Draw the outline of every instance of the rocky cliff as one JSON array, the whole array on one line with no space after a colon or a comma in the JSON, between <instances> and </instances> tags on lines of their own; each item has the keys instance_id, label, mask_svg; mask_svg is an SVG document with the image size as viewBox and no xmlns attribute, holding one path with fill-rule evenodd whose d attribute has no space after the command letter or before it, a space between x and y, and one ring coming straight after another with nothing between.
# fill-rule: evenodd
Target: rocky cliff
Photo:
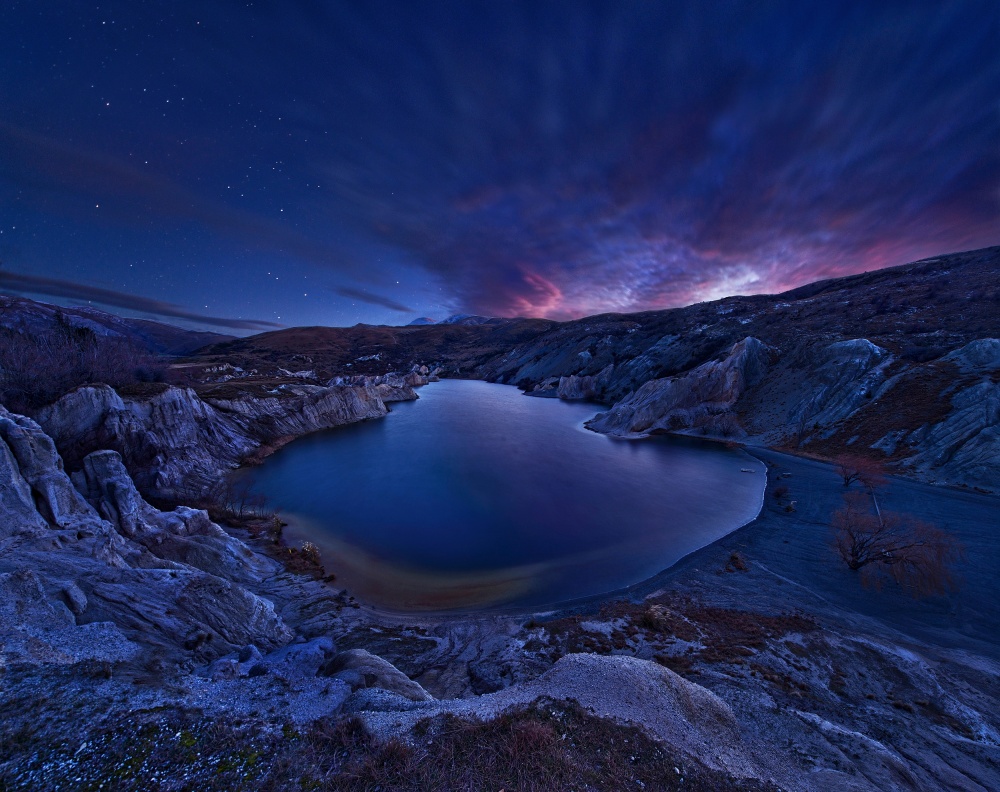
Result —
<instances>
[{"instance_id":1,"label":"rocky cliff","mask_svg":"<svg viewBox=\"0 0 1000 792\"><path fill-rule=\"evenodd\" d=\"M794 448L833 455L846 452L884 458L902 471L928 480L1000 490L1000 366L996 354L998 339L976 340L932 362L913 365L865 338L810 344L784 351L749 337L733 346L721 359L710 361L676 376L650 380L586 423L591 430L614 435L637 436L665 432L741 440L752 444ZM561 398L578 398L581 390L591 399L609 375L563 377L555 393Z\"/></svg>"},{"instance_id":2,"label":"rocky cliff","mask_svg":"<svg viewBox=\"0 0 1000 792\"><path fill-rule=\"evenodd\" d=\"M75 482L67 475L52 440L33 420L0 409L0 588L4 593L0 624L5 662L79 662L84 659L126 660L151 651L167 659L193 649L206 658L253 643L266 651L287 643L293 636L269 603L244 587L275 573L278 565L254 553L209 520L205 512L182 507L170 512L158 512L139 496L116 451L98 451L86 456Z\"/></svg>"},{"instance_id":3,"label":"rocky cliff","mask_svg":"<svg viewBox=\"0 0 1000 792\"><path fill-rule=\"evenodd\" d=\"M871 457L926 480L1000 490L1000 426L997 419L997 313L1000 309L1000 247L931 259L895 268L818 283L775 296L734 297L673 310L626 315L602 315L555 325L476 367L479 377L522 387L528 394L601 401L610 407L587 424L591 429L611 434L637 436L657 432L676 432L793 449L829 457L845 453Z\"/></svg>"},{"instance_id":4,"label":"rocky cliff","mask_svg":"<svg viewBox=\"0 0 1000 792\"><path fill-rule=\"evenodd\" d=\"M755 338L747 338L735 345L724 359L706 363L683 375L647 381L634 393L614 405L610 411L599 415L587 423L588 428L610 434L626 435L647 434L657 431L673 431L697 427L735 434L736 424L732 419L731 429L724 426L724 421L732 418L732 408L748 388L758 383L763 377L775 352Z\"/></svg>"},{"instance_id":5,"label":"rocky cliff","mask_svg":"<svg viewBox=\"0 0 1000 792\"><path fill-rule=\"evenodd\" d=\"M384 416L388 411L385 401L417 397L406 383L366 383L324 387L304 384L284 385L264 396L244 392L229 398L202 399L192 389L171 387L153 396L124 398L107 386L90 386L77 389L37 414L37 421L53 439L68 464L76 469L87 454L96 449L117 450L142 493L167 500L194 500L204 495L227 473L268 446L305 433Z\"/></svg>"}]
</instances>

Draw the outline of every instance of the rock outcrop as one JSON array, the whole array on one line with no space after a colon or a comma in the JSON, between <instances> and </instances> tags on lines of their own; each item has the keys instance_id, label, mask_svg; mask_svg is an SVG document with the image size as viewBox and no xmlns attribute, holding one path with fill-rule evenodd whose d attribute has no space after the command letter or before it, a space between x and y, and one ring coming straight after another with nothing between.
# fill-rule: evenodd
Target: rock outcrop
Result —
<instances>
[{"instance_id":1,"label":"rock outcrop","mask_svg":"<svg viewBox=\"0 0 1000 792\"><path fill-rule=\"evenodd\" d=\"M897 359L885 349L863 338L828 343L810 344L784 357L740 404L748 432L757 444L781 445L791 442L804 446L815 440L829 438L861 410L872 404L894 384L890 372Z\"/></svg>"},{"instance_id":2,"label":"rock outcrop","mask_svg":"<svg viewBox=\"0 0 1000 792\"><path fill-rule=\"evenodd\" d=\"M77 662L82 659L126 659L146 649L168 659L193 651L199 656L217 655L251 643L270 650L290 641L292 634L275 612L272 604L244 587L276 573L277 564L258 555L210 521L205 512L184 507L160 513L141 498L116 451L97 451L85 457L75 482L66 474L52 439L32 420L0 409L0 473L4 478L0 496L0 589L6 593L0 615L0 639L9 662Z\"/></svg>"},{"instance_id":3,"label":"rock outcrop","mask_svg":"<svg viewBox=\"0 0 1000 792\"><path fill-rule=\"evenodd\" d=\"M649 381L633 394L614 405L608 412L602 413L587 422L586 427L602 433L629 436L648 434L655 431L673 431L716 426L730 435L738 429L730 410L746 390L759 382L770 364L775 352L755 338L749 337L733 346L724 359L703 364L687 374Z\"/></svg>"},{"instance_id":4,"label":"rock outcrop","mask_svg":"<svg viewBox=\"0 0 1000 792\"><path fill-rule=\"evenodd\" d=\"M203 400L191 389L171 387L156 396L123 398L108 386L87 386L70 393L51 406L40 411L36 417L69 464L77 468L85 455L96 449L111 449L120 453L130 474L143 493L167 500L195 500L211 489L222 477L264 446L310 432L386 415L388 410L379 389L388 387L394 396L405 396L396 385L349 385L326 387L298 384L284 387L278 394L264 398L248 395L230 399Z\"/></svg>"},{"instance_id":5,"label":"rock outcrop","mask_svg":"<svg viewBox=\"0 0 1000 792\"><path fill-rule=\"evenodd\" d=\"M735 344L722 359L710 361L681 374L650 380L585 424L594 431L621 436L641 436L659 432L704 435L719 438L736 437L755 445L830 449L840 446L855 454L859 446L885 454L902 469L927 480L964 484L992 490L1000 489L1000 357L1000 339L978 339L928 364L909 365L887 349L864 338L805 344L785 353L750 337ZM646 371L679 343L671 336L658 345L659 352L605 369L598 375L571 375L539 383L543 390L532 395L558 394L562 398L599 398L610 391L626 369Z\"/></svg>"},{"instance_id":6,"label":"rock outcrop","mask_svg":"<svg viewBox=\"0 0 1000 792\"><path fill-rule=\"evenodd\" d=\"M826 432L855 413L867 400L876 397L879 389L886 380L886 370L893 359L889 352L865 339L852 339L831 344L823 349L807 370L805 385L802 389L804 397L791 413L789 424L794 427L815 426L824 428Z\"/></svg>"},{"instance_id":7,"label":"rock outcrop","mask_svg":"<svg viewBox=\"0 0 1000 792\"><path fill-rule=\"evenodd\" d=\"M556 388L556 395L562 400L590 400L597 399L603 393L614 370L614 365L610 364L596 375L573 375L561 377Z\"/></svg>"},{"instance_id":8,"label":"rock outcrop","mask_svg":"<svg viewBox=\"0 0 1000 792\"><path fill-rule=\"evenodd\" d=\"M592 654L570 654L561 658L535 681L476 698L437 702L405 714L395 710L366 712L363 716L376 733L389 733L410 727L419 719L442 713L481 719L493 718L505 711L543 699L575 701L592 714L619 722L639 725L665 744L705 765L745 778L766 778L741 736L739 723L728 705L708 690L683 678L658 663L626 656L600 656Z\"/></svg>"},{"instance_id":9,"label":"rock outcrop","mask_svg":"<svg viewBox=\"0 0 1000 792\"><path fill-rule=\"evenodd\" d=\"M354 690L370 688L376 688L388 691L411 701L431 701L432 697L417 683L413 681L387 661L363 649L353 649L335 655L318 670L321 675L340 679Z\"/></svg>"},{"instance_id":10,"label":"rock outcrop","mask_svg":"<svg viewBox=\"0 0 1000 792\"><path fill-rule=\"evenodd\" d=\"M942 421L923 425L909 432L895 432L882 438L874 445L890 454L904 451L906 455L903 465L907 470L921 474L927 478L949 482L961 482L993 490L1000 490L1000 466L996 463L1000 456L1000 339L982 339L970 343L947 356L948 362L956 366L966 379L951 393L942 396L948 400L951 409Z\"/></svg>"},{"instance_id":11,"label":"rock outcrop","mask_svg":"<svg viewBox=\"0 0 1000 792\"><path fill-rule=\"evenodd\" d=\"M422 376L417 369L404 376L394 372L376 376L361 375L339 376L329 381L328 386L340 386L365 387L374 390L385 403L413 400L419 398L413 389L416 386L426 385L429 380L426 367L421 367L425 370Z\"/></svg>"}]
</instances>

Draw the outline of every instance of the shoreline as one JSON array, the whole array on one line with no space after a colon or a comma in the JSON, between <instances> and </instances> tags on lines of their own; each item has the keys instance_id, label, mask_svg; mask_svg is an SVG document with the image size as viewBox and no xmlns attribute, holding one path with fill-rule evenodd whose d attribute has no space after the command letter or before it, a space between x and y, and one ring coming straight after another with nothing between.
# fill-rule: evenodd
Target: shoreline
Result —
<instances>
[{"instance_id":1,"label":"shoreline","mask_svg":"<svg viewBox=\"0 0 1000 792\"><path fill-rule=\"evenodd\" d=\"M634 583L604 592L538 606L507 605L439 610L397 610L354 598L361 611L375 618L422 624L456 623L464 620L500 617L515 619L519 617L552 619L595 609L612 601L641 599L652 594L695 556L733 539L743 531L752 529L761 518L772 483L766 455L776 455L801 462L812 462L831 469L835 463L817 454L795 453L787 449L736 443L739 451L760 464L765 478L755 516L716 539L686 553L671 564L650 576ZM693 443L732 446L736 441L713 437L701 437L683 433L665 432L625 437L598 432L586 426L586 420L579 425L585 430L614 440L645 441L661 437L675 438ZM927 481L915 476L893 473L886 478L905 484L928 487L936 490L997 498L997 494L981 488ZM296 440L322 432L344 428L340 426L283 438L280 443L270 446L266 455L254 459L251 465L241 465L237 472L259 465L268 457ZM324 582L332 590L341 590L336 583ZM476 379L490 384L505 385L475 378L457 377L461 380Z\"/></svg>"},{"instance_id":2,"label":"shoreline","mask_svg":"<svg viewBox=\"0 0 1000 792\"><path fill-rule=\"evenodd\" d=\"M542 618L546 620L559 618L585 610L591 610L615 601L641 599L656 591L658 581L692 557L729 539L741 530L749 528L759 518L764 506L769 482L766 463L749 453L744 452L761 464L765 478L755 516L735 527L722 536L686 553L671 564L650 576L627 586L583 597L560 601L537 607L508 606L490 607L473 610L435 611L398 611L380 607L359 601L361 608L372 615L395 619L412 617L418 620L425 614L428 621L442 622L489 616L508 617Z\"/></svg>"},{"instance_id":3,"label":"shoreline","mask_svg":"<svg viewBox=\"0 0 1000 792\"><path fill-rule=\"evenodd\" d=\"M691 548L665 565L636 580L603 591L535 604L502 603L479 606L474 604L454 607L432 605L409 608L382 604L365 599L352 585L350 576L343 578L344 570L337 571L335 560L343 555L326 547L322 566L335 574L335 582L330 582L331 589L351 591L355 602L371 616L384 619L405 619L423 623L455 622L467 619L498 617L516 618L566 612L619 599L632 597L691 555L726 539L757 519L763 507L768 484L767 464L744 448L727 444L726 452L733 452L734 464L743 463L742 474L763 475L763 481L752 486L756 493L733 524L724 528L724 533ZM289 528L283 538L283 547L295 548L302 542L324 545L316 536L312 518L290 511L283 513L279 511L276 516ZM656 441L676 442L684 446L720 452L719 442L711 438L672 435L652 438ZM619 438L588 429L585 424L589 417L573 423L574 430L605 437L611 441L649 438ZM434 575L418 568L401 566L399 570L402 574ZM489 585L490 573L498 575L515 568L504 568L482 573L484 585ZM504 384L478 380L491 385ZM335 545L343 544L343 540L336 539ZM468 573L477 580L476 573Z\"/></svg>"},{"instance_id":4,"label":"shoreline","mask_svg":"<svg viewBox=\"0 0 1000 792\"><path fill-rule=\"evenodd\" d=\"M507 607L452 611L396 611L357 601L357 611L381 623L416 627L451 626L500 621L522 625L533 622L547 623L597 613L604 607L619 602L639 603L664 591L695 592L739 608L784 612L802 609L849 625L869 621L907 641L927 642L942 649L973 651L1000 660L1000 645L993 636L1000 635L1000 583L991 582L989 557L978 555L978 571L968 574L964 586L948 596L917 600L890 588L877 592L869 591L843 566L827 542L828 520L816 519L815 504L804 502L796 512L786 514L781 503L768 501L778 474L792 470L791 478L781 480L799 487L805 475L829 482L817 496L829 505L838 503L842 489L829 463L807 459L777 451L759 449L745 452L764 466L766 479L757 516L718 539L692 551L658 573L631 586L538 608ZM933 485L896 476L889 485L918 491L918 497L903 500L934 501L937 509L946 513L957 507L951 501L970 499L971 523L982 524L975 515L989 513L998 506L995 495ZM745 572L724 573L723 566L732 552L740 552L756 570L764 573L785 595L767 590L744 592L735 598L715 584L739 581ZM997 602L995 609L975 618L975 628L948 625L950 609L986 608L982 602ZM794 558L806 551L810 563L797 564ZM819 466L819 470L803 471L802 465ZM898 494L887 498L891 502L902 497ZM804 544L812 548L804 551L796 546ZM799 593L789 595L789 586Z\"/></svg>"}]
</instances>

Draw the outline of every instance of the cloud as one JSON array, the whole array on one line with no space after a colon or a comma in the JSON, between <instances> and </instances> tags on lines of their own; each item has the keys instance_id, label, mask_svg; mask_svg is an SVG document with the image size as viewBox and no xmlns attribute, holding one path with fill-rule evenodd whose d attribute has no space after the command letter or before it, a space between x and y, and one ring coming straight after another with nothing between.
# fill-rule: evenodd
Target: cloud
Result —
<instances>
[{"instance_id":1,"label":"cloud","mask_svg":"<svg viewBox=\"0 0 1000 792\"><path fill-rule=\"evenodd\" d=\"M389 298L384 296L369 293L359 289L348 287L338 287L333 290L342 296L361 301L371 305L387 308L394 311L403 312L412 312L413 309Z\"/></svg>"},{"instance_id":2,"label":"cloud","mask_svg":"<svg viewBox=\"0 0 1000 792\"><path fill-rule=\"evenodd\" d=\"M0 121L0 143L11 155L2 174L32 196L34 201L65 214L82 214L93 223L93 201L102 204L108 223L147 230L151 220L191 223L253 247L292 255L315 264L329 266L364 277L362 265L341 247L298 231L291 218L284 222L274 220L260 213L235 207L223 201L205 198L176 179L140 167L124 158L38 134L26 128Z\"/></svg>"},{"instance_id":3,"label":"cloud","mask_svg":"<svg viewBox=\"0 0 1000 792\"><path fill-rule=\"evenodd\" d=\"M42 295L79 301L83 300L137 312L184 320L200 324L221 327L229 329L259 331L280 328L284 325L266 321L235 319L207 316L189 311L175 304L130 294L68 281L0 271L0 288L14 293Z\"/></svg>"},{"instance_id":4,"label":"cloud","mask_svg":"<svg viewBox=\"0 0 1000 792\"><path fill-rule=\"evenodd\" d=\"M350 92L335 95L344 127L336 130L339 148L316 164L354 219L434 273L462 312L507 315L530 313L562 318L600 311L629 311L683 304L735 291L777 291L811 280L897 264L936 253L1000 243L1000 114L1000 54L981 16L998 21L996 6L830 4L814 14L780 2L768 10L725 2L684 12L666 3L616 8L557 3L531 14L459 15L421 11L400 21L365 17L363 28L386 42L378 57L332 64L359 75Z\"/></svg>"},{"instance_id":5,"label":"cloud","mask_svg":"<svg viewBox=\"0 0 1000 792\"><path fill-rule=\"evenodd\" d=\"M341 295L402 313L403 305L374 294L405 268L424 292L417 310L568 318L588 313L669 307L733 292L776 292L805 282L1000 242L1000 53L995 42L1000 9L991 1L887 3L840 0L807 6L799 2L616 3L516 0L498 4L398 2L269 4L239 15L223 4L201 4L197 38L182 24L165 31L157 15L137 8L131 23L149 64L172 63L168 81L132 68L126 49L105 48L99 80L82 71L53 81L42 59L34 78L11 81L11 123L0 122L0 189L10 184L11 203L44 218L80 214L67 230L84 235L113 231L126 247L184 245L199 258L221 237L236 242L238 257L266 256L279 268L298 258L325 268L330 281L362 285ZM61 59L92 62L90 38L74 35ZM248 281L242 293L271 306L275 284ZM53 12L38 32L40 40L65 41L52 33L66 16ZM114 100L95 117L93 85ZM33 8L23 25L40 24Z\"/></svg>"}]
</instances>

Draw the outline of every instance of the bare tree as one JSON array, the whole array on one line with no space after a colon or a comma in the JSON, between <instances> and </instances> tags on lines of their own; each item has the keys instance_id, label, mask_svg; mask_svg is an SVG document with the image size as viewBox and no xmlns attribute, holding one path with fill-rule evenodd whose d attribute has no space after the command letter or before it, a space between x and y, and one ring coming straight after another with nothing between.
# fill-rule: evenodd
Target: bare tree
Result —
<instances>
[{"instance_id":1,"label":"bare tree","mask_svg":"<svg viewBox=\"0 0 1000 792\"><path fill-rule=\"evenodd\" d=\"M91 383L104 383L117 388L137 383L163 380L165 364L140 348L129 339L101 336L86 328L74 327L58 312L53 330L45 333L24 333L0 326L0 402L15 412L29 411L54 401L76 386Z\"/></svg>"},{"instance_id":2,"label":"bare tree","mask_svg":"<svg viewBox=\"0 0 1000 792\"><path fill-rule=\"evenodd\" d=\"M939 594L954 588L952 567L963 555L962 547L949 533L927 522L911 515L888 512L875 513L867 496L858 492L844 495L845 505L833 514L832 523L836 547L840 556L850 569L861 573L862 584L879 590L887 580L891 580L915 597Z\"/></svg>"},{"instance_id":3,"label":"bare tree","mask_svg":"<svg viewBox=\"0 0 1000 792\"><path fill-rule=\"evenodd\" d=\"M871 491L884 484L886 479L884 467L880 462L862 457L851 455L840 455L834 461L836 471L843 481L844 487L849 487L853 482L857 481Z\"/></svg>"},{"instance_id":4,"label":"bare tree","mask_svg":"<svg viewBox=\"0 0 1000 792\"><path fill-rule=\"evenodd\" d=\"M211 493L210 500L228 516L240 520L251 517L266 517L272 515L266 508L266 500L264 496L254 491L252 480L247 476L239 477L230 476L220 480Z\"/></svg>"}]
</instances>

